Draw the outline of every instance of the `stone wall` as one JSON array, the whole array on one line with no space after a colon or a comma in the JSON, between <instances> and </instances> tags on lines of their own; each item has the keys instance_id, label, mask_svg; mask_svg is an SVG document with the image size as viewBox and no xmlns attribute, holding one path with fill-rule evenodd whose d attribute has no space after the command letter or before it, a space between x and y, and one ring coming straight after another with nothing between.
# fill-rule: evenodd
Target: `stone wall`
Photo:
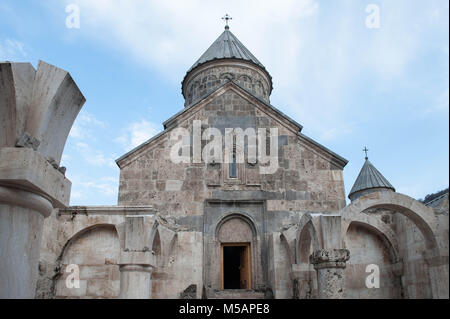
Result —
<instances>
[{"instance_id":1,"label":"stone wall","mask_svg":"<svg viewBox=\"0 0 450 319\"><path fill-rule=\"evenodd\" d=\"M37 286L36 298L118 298L120 287L119 256L121 251L120 240L117 230L121 228L126 216L131 215L151 216L157 223L156 235L151 249L155 256L155 267L152 272L152 298L180 298L183 291L191 285L196 285L195 298L201 298L203 283L202 277L203 265L202 234L177 225L158 216L151 207L120 207L116 206L104 207L71 207L58 211L45 221L43 240L41 244L40 274ZM80 288L68 288L66 284L67 276L71 274L69 265L77 265L80 272Z\"/></svg>"},{"instance_id":2,"label":"stone wall","mask_svg":"<svg viewBox=\"0 0 450 319\"><path fill-rule=\"evenodd\" d=\"M89 228L71 240L65 249L60 264L61 270L61 274L56 281L56 287L55 298L79 297L88 298L114 298L118 296L120 286L118 260L120 251L118 236L114 226L98 226ZM80 280L80 288L70 288L66 287L66 279L70 273L70 265L75 265L79 268Z\"/></svg>"},{"instance_id":3,"label":"stone wall","mask_svg":"<svg viewBox=\"0 0 450 319\"><path fill-rule=\"evenodd\" d=\"M262 175L259 170L259 163L252 165L247 162L238 165L238 181L226 179L228 165L219 163L214 165L202 163L176 164L170 160L171 147L177 142L169 140L171 128L164 133L140 149L119 161L121 166L118 205L153 205L161 214L180 217L202 215L204 201L220 191L238 191L257 192L256 196L267 201L267 210L275 212L282 211L336 211L345 206L345 199L342 166L337 165L332 155L305 138L297 134L298 129L294 125L268 115L265 109L256 106L256 102L241 92L230 90L216 95L202 105L179 116L173 126L182 127L191 130L194 119L202 121L203 128L216 127L223 131L227 127L255 128L278 128L278 158L279 168L274 174Z\"/></svg>"},{"instance_id":4,"label":"stone wall","mask_svg":"<svg viewBox=\"0 0 450 319\"><path fill-rule=\"evenodd\" d=\"M429 275L429 270L424 257L426 250L424 238L422 234L412 221L400 214L396 213L393 217L395 221L397 237L400 245L400 254L403 259L404 269L403 284L406 297L413 299L418 298L432 298L432 294Z\"/></svg>"},{"instance_id":5,"label":"stone wall","mask_svg":"<svg viewBox=\"0 0 450 319\"><path fill-rule=\"evenodd\" d=\"M166 122L166 131L145 145L118 161L120 168L119 205L151 205L163 216L173 219L176 223L202 235L203 243L203 260L198 266L204 264L202 279L207 290L220 290L220 241L216 233L221 220L234 214L248 220L254 229L254 238L251 242L252 260L253 289L264 292L268 287L268 268L271 262L268 258L268 238L270 234L298 221L300 212L335 212L345 206L345 199L342 169L345 164L328 151L302 135L298 135L299 126L278 114L230 81L202 102ZM228 178L228 163L173 163L170 158L171 147L178 141L170 139L171 131L179 127L187 129L192 136L194 119L200 121L202 131L209 127L217 128L224 134L226 128L253 128L278 129L278 167L274 174L260 174L260 163L249 163L247 151L244 163L238 163L236 180ZM155 297L173 296L182 282L187 287L198 282L197 275L190 273L191 283L177 276L177 289L171 287L169 272L162 274L156 271L153 282ZM283 271L291 266L283 260L282 249L275 247L278 276L288 275L285 279L276 280L276 298L285 298L293 295L293 288L289 281L289 272ZM179 246L190 251L188 255L197 253L190 250L188 242ZM202 148L208 142L202 141ZM219 67L215 72L223 72ZM193 263L186 259L186 264Z\"/></svg>"},{"instance_id":6,"label":"stone wall","mask_svg":"<svg viewBox=\"0 0 450 319\"><path fill-rule=\"evenodd\" d=\"M401 298L401 285L400 278L395 275L393 269L393 263L387 246L382 242L378 236L366 228L357 224L351 224L348 230L345 239L346 248L350 250L351 254L345 270L346 283L345 292L345 297L351 299L394 299ZM373 269L366 273L366 270L369 265L374 265L378 266L380 279L379 288L370 288L366 286L366 278L373 273Z\"/></svg>"}]
</instances>

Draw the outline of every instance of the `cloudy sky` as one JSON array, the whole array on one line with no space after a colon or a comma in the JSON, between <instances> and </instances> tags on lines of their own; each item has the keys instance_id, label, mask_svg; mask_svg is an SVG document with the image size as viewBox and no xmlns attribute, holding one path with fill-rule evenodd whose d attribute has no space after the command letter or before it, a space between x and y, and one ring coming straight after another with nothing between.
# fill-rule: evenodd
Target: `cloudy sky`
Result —
<instances>
[{"instance_id":1,"label":"cloudy sky","mask_svg":"<svg viewBox=\"0 0 450 319\"><path fill-rule=\"evenodd\" d=\"M449 29L448 0L338 0L220 1L84 0L1 0L0 5L0 60L27 61L36 66L40 59L69 71L87 99L85 104L72 129L65 148L62 165L67 167L67 176L72 182L71 205L113 205L117 203L119 171L114 160L162 130L162 122L183 108L180 82L189 68L223 31L222 15L229 13L232 17L231 30L266 67L273 77L274 89L271 98L272 104L304 126L304 133L349 160L344 172L345 184L348 193L364 161L363 147L368 146L370 160L399 191L418 199L449 186L449 163ZM73 18L79 9L79 28Z\"/></svg>"}]
</instances>

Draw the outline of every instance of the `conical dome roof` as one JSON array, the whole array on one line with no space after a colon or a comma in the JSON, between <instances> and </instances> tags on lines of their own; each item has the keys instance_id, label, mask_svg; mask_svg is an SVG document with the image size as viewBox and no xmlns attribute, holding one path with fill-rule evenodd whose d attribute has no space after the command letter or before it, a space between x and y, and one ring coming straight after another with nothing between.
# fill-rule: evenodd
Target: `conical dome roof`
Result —
<instances>
[{"instance_id":1,"label":"conical dome roof","mask_svg":"<svg viewBox=\"0 0 450 319\"><path fill-rule=\"evenodd\" d=\"M383 188L395 191L395 189L390 183L373 165L366 156L366 160L352 188L348 196L352 200L356 199L354 195L359 192L366 191L373 189L378 189Z\"/></svg>"},{"instance_id":2,"label":"conical dome roof","mask_svg":"<svg viewBox=\"0 0 450 319\"><path fill-rule=\"evenodd\" d=\"M188 73L192 70L198 66L202 64L213 60L220 59L232 58L239 59L251 62L255 64L264 69L265 68L257 59L236 37L229 29L229 27L225 27L224 31L205 52L194 64L188 71Z\"/></svg>"},{"instance_id":3,"label":"conical dome roof","mask_svg":"<svg viewBox=\"0 0 450 319\"><path fill-rule=\"evenodd\" d=\"M261 70L264 78L266 78L268 87L266 89L267 96L270 96L273 88L272 78L261 62L244 46L230 30L228 26L226 26L223 32L201 56L192 66L187 72L182 82L182 93L185 98L187 98L187 94L185 90L192 74L196 74L195 71L199 69L202 65L210 63L213 61L223 62L228 60L232 65L236 62L244 62L249 63ZM188 105L191 101L187 99Z\"/></svg>"}]
</instances>

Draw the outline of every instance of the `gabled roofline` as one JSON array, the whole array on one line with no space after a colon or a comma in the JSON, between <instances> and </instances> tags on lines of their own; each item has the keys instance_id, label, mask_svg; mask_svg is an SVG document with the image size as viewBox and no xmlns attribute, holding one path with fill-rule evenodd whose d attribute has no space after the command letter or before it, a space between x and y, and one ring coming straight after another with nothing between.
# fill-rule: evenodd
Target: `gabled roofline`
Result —
<instances>
[{"instance_id":1,"label":"gabled roofline","mask_svg":"<svg viewBox=\"0 0 450 319\"><path fill-rule=\"evenodd\" d=\"M346 166L349 161L343 157L332 151L323 145L319 143L311 138L299 132L298 135L299 137L304 139L311 143L312 144L318 147L333 157L335 161L335 164L343 168Z\"/></svg>"},{"instance_id":2,"label":"gabled roofline","mask_svg":"<svg viewBox=\"0 0 450 319\"><path fill-rule=\"evenodd\" d=\"M123 160L143 147L149 144L164 134L167 130L169 125L173 122L180 116L202 102L209 97L222 88L231 83L261 103L268 107L274 112L279 115L298 128L300 133L303 128L303 126L288 116L283 113L273 106L260 98L255 96L252 92L243 87L238 83L232 80L227 80L226 82L220 85L209 92L205 95L199 98L190 105L184 108L164 122L163 123L164 130L159 133L143 143L134 148L115 160L116 164L120 167L119 163Z\"/></svg>"},{"instance_id":3,"label":"gabled roofline","mask_svg":"<svg viewBox=\"0 0 450 319\"><path fill-rule=\"evenodd\" d=\"M149 144L161 136L167 131L165 130L162 131L154 136L143 143L134 148L123 155L117 159L115 161L118 167L120 168L119 162L126 158L140 149Z\"/></svg>"},{"instance_id":4,"label":"gabled roofline","mask_svg":"<svg viewBox=\"0 0 450 319\"><path fill-rule=\"evenodd\" d=\"M230 79L225 82L203 96L200 97L182 110L177 113L163 123L164 129L179 116L195 106L223 87L231 83L239 88L244 91L259 102L263 104L295 126L299 127L299 132L302 132L303 126L273 106L262 99L254 95L252 92L245 88L237 82Z\"/></svg>"},{"instance_id":5,"label":"gabled roofline","mask_svg":"<svg viewBox=\"0 0 450 319\"><path fill-rule=\"evenodd\" d=\"M176 113L168 119L167 120L163 122L164 129L166 129L168 125L172 122L179 116L192 108L207 98L226 85L231 81L227 79L227 81L219 85L205 95L201 96L195 100L189 105L184 107L183 109Z\"/></svg>"},{"instance_id":6,"label":"gabled roofline","mask_svg":"<svg viewBox=\"0 0 450 319\"><path fill-rule=\"evenodd\" d=\"M233 85L246 93L254 99L268 107L272 111L286 120L298 128L297 136L316 146L333 157L335 165L344 168L349 161L321 144L301 133L303 126L270 104L259 98L238 83L232 80L228 80L228 81L220 85L195 101L190 105L184 108L164 122L163 121L164 130L120 157L116 160L116 164L120 167L119 162L120 162L145 146L151 143L166 133L170 129L169 127L178 117L187 112L227 85Z\"/></svg>"}]
</instances>

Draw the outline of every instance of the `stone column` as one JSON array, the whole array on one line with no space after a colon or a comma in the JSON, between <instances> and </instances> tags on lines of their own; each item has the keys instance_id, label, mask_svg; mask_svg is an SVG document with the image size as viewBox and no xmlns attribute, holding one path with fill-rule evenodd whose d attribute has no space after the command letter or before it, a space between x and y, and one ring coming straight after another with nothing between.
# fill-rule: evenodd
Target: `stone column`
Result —
<instances>
[{"instance_id":1,"label":"stone column","mask_svg":"<svg viewBox=\"0 0 450 319\"><path fill-rule=\"evenodd\" d=\"M339 299L343 298L345 285L345 274L344 274L346 263L350 256L350 252L346 249L321 249L316 251L310 256L310 260L317 272L318 286L318 295L319 299Z\"/></svg>"},{"instance_id":2,"label":"stone column","mask_svg":"<svg viewBox=\"0 0 450 319\"><path fill-rule=\"evenodd\" d=\"M124 299L151 299L151 290L152 288L151 277L155 262L153 253L151 249L156 230L154 222L154 217L146 216L127 216L124 223L117 227L122 249L119 260L120 278L120 289L119 298Z\"/></svg>"},{"instance_id":3,"label":"stone column","mask_svg":"<svg viewBox=\"0 0 450 319\"><path fill-rule=\"evenodd\" d=\"M124 299L151 299L151 278L153 267L153 256L151 252L147 251L148 252L121 252L119 261L120 277L120 291L119 298Z\"/></svg>"},{"instance_id":4,"label":"stone column","mask_svg":"<svg viewBox=\"0 0 450 319\"><path fill-rule=\"evenodd\" d=\"M59 163L66 140L74 120L85 101L83 96L70 76L67 72L40 61L36 71L30 63L16 63L6 62L0 63L0 257L0 298L34 298L37 280L41 238L44 218L49 216L55 208L66 207L69 203L71 183L64 175L66 168L60 168Z\"/></svg>"}]
</instances>

